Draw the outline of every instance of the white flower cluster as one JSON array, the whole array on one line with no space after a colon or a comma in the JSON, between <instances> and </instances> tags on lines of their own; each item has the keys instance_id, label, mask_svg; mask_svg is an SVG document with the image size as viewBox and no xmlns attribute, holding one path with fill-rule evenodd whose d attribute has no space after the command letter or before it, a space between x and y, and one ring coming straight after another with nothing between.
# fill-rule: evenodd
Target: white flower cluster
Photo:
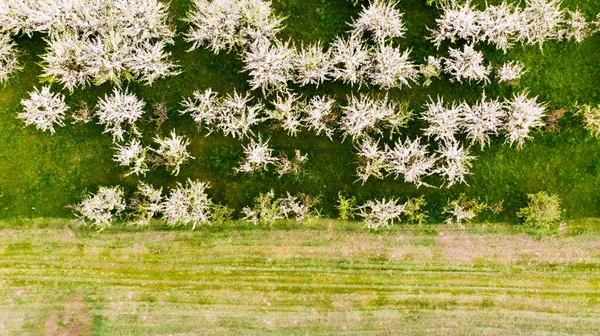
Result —
<instances>
[{"instance_id":1,"label":"white flower cluster","mask_svg":"<svg viewBox=\"0 0 600 336\"><path fill-rule=\"evenodd\" d=\"M367 138L360 143L358 147L359 165L357 172L360 181L365 183L371 175L376 178L383 179L385 175L393 175L397 178L403 176L405 182L413 183L418 187L429 184L422 181L424 177L432 175L435 171L435 167L437 159L435 155L429 153L427 149L428 145L422 145L419 138L412 141L407 138L404 142L400 140L392 146L385 145L384 151L379 149L378 143L369 138Z\"/></svg>"},{"instance_id":2,"label":"white flower cluster","mask_svg":"<svg viewBox=\"0 0 600 336\"><path fill-rule=\"evenodd\" d=\"M156 166L163 165L174 175L178 175L181 165L191 159L195 159L188 152L187 147L190 142L185 136L178 136L173 129L168 137L164 138L159 136L155 137L154 142L158 145L158 149L150 146L144 147L140 140L136 138L131 139L128 143L122 145L117 144L115 148L116 152L114 159L120 166L131 167L125 176L133 174L145 176L147 172ZM150 162L153 166L149 167Z\"/></svg>"},{"instance_id":3,"label":"white flower cluster","mask_svg":"<svg viewBox=\"0 0 600 336\"><path fill-rule=\"evenodd\" d=\"M436 174L444 179L448 188L458 183L466 183L465 178L475 158L468 153L468 149L456 139L459 134L464 133L471 144L479 144L482 149L489 144L491 135L506 134L506 143L521 147L530 136L531 129L543 125L542 120L545 109L545 104L536 103L536 98L527 98L527 92L523 92L504 102L495 99L489 100L484 96L474 104L470 105L465 102L452 104L448 107L440 97L435 102L432 98L426 105L426 110L421 116L428 125L424 130L424 134L438 142L438 147L435 153L429 153L426 144L421 145L421 139L399 141L393 146L386 145L382 151L379 146L379 142L369 137L364 138L358 145L359 165L357 171L358 179L364 183L372 176L382 180L386 175L403 176L405 181L414 183L416 186L429 185L421 180L425 177Z\"/></svg>"},{"instance_id":4,"label":"white flower cluster","mask_svg":"<svg viewBox=\"0 0 600 336\"><path fill-rule=\"evenodd\" d=\"M251 100L249 93L244 95L240 94L235 91L225 97L218 97L212 90L208 89L203 93L197 91L193 93L193 98L186 98L182 104L185 108L181 113L189 113L200 127L204 126L210 131L218 130L235 138L243 138L254 134L250 128L264 119L260 115L264 107L260 102L254 105L250 104Z\"/></svg>"},{"instance_id":5,"label":"white flower cluster","mask_svg":"<svg viewBox=\"0 0 600 336\"><path fill-rule=\"evenodd\" d=\"M281 23L284 19L274 15L272 10L270 1L254 0L194 0L192 10L188 13L186 20L191 26L185 37L186 41L193 43L191 50L207 44L216 54L223 50L229 51L237 47L246 47L260 41L274 38L276 33L282 29Z\"/></svg>"},{"instance_id":6,"label":"white flower cluster","mask_svg":"<svg viewBox=\"0 0 600 336\"><path fill-rule=\"evenodd\" d=\"M286 197L276 198L273 189L267 193L261 194L254 200L254 207L244 207L242 211L245 220L256 225L260 224L273 225L276 221L292 217L294 217L296 221L301 222L307 219L318 217L318 212L314 208L317 201L306 195L300 194L297 196L293 196L288 193Z\"/></svg>"},{"instance_id":7,"label":"white flower cluster","mask_svg":"<svg viewBox=\"0 0 600 336\"><path fill-rule=\"evenodd\" d=\"M162 211L162 200L163 202L162 188L157 189L150 185L140 181L136 195L137 197L133 198L131 202L130 207L134 209L136 213L134 224L141 226L148 225L153 218Z\"/></svg>"},{"instance_id":8,"label":"white flower cluster","mask_svg":"<svg viewBox=\"0 0 600 336\"><path fill-rule=\"evenodd\" d=\"M443 13L440 18L436 19L437 27L431 30L432 34L430 38L439 49L443 41L448 40L453 43L460 39L472 44L480 42L487 42L506 52L517 42L532 45L538 45L541 49L547 40L558 40L571 39L579 43L592 33L591 25L579 11L567 11L561 7L561 0L526 0L524 8L505 2L498 5L489 5L483 10L476 10L469 0L464 2L450 1L442 5Z\"/></svg>"},{"instance_id":9,"label":"white flower cluster","mask_svg":"<svg viewBox=\"0 0 600 336\"><path fill-rule=\"evenodd\" d=\"M213 203L207 192L210 184L203 182L188 180L185 186L180 183L173 189L169 191L168 195L163 196L162 191L142 182L139 185L134 197L130 202L130 206L134 211L134 223L138 225L146 225L160 213L168 226L175 226L182 225L187 226L191 225L193 230L199 224L206 224L210 222L212 215ZM80 203L72 207L82 221L89 220L99 229L104 229L110 226L127 207L123 191L120 186L110 188L101 186L97 194L88 196Z\"/></svg>"},{"instance_id":10,"label":"white flower cluster","mask_svg":"<svg viewBox=\"0 0 600 336\"><path fill-rule=\"evenodd\" d=\"M427 144L421 144L421 139L417 137L414 141L407 138L404 142L399 141L392 147L386 146L385 151L386 166L385 168L389 174L393 174L397 178L402 175L405 182L413 183L418 187L422 185L429 186L422 179L433 174L437 158L434 154L429 153Z\"/></svg>"},{"instance_id":11,"label":"white flower cluster","mask_svg":"<svg viewBox=\"0 0 600 336\"><path fill-rule=\"evenodd\" d=\"M69 109L64 100L64 95L57 93L52 93L50 90L50 86L43 86L40 92L36 86L33 92L29 92L30 98L28 99L24 99L20 102L25 110L17 115L17 119L23 119L26 125L35 125L38 130L55 132L54 125L64 126L65 112Z\"/></svg>"},{"instance_id":12,"label":"white flower cluster","mask_svg":"<svg viewBox=\"0 0 600 336\"><path fill-rule=\"evenodd\" d=\"M318 135L322 134L326 136L331 140L335 130L336 117L333 111L336 101L326 96L314 96L304 107L303 111L305 115L304 123L309 130L314 131Z\"/></svg>"},{"instance_id":13,"label":"white flower cluster","mask_svg":"<svg viewBox=\"0 0 600 336\"><path fill-rule=\"evenodd\" d=\"M100 229L107 228L115 218L117 216L126 209L126 204L123 198L124 193L121 187L118 186L114 187L100 187L98 193L94 195L88 195L81 203L74 206L73 208L81 220L85 222L86 219L92 221L95 226Z\"/></svg>"},{"instance_id":14,"label":"white flower cluster","mask_svg":"<svg viewBox=\"0 0 600 336\"><path fill-rule=\"evenodd\" d=\"M246 173L250 173L258 171L263 171L267 170L269 165L275 163L278 159L273 156L273 149L268 146L268 140L263 142L260 136L256 142L255 139L250 139L250 143L246 146L244 146L244 157L241 161L239 167L235 168L236 173L242 172Z\"/></svg>"},{"instance_id":15,"label":"white flower cluster","mask_svg":"<svg viewBox=\"0 0 600 336\"><path fill-rule=\"evenodd\" d=\"M138 175L145 175L149 170L146 158L146 156L148 149L144 147L138 139L131 139L130 142L124 145L117 145L116 148L117 152L114 156L114 160L121 166L131 166L131 168L125 176L133 174Z\"/></svg>"},{"instance_id":16,"label":"white flower cluster","mask_svg":"<svg viewBox=\"0 0 600 336\"><path fill-rule=\"evenodd\" d=\"M325 51L320 41L315 44L310 45L306 47L302 46L294 59L293 67L297 72L295 76L297 83L303 86L310 84L316 84L317 86L327 80L333 66L333 61L330 50Z\"/></svg>"},{"instance_id":17,"label":"white flower cluster","mask_svg":"<svg viewBox=\"0 0 600 336\"><path fill-rule=\"evenodd\" d=\"M105 132L111 133L113 137L113 141L124 141L124 136L127 132L126 127L130 128L133 135L140 136L135 124L137 120L141 117L144 111L145 102L139 99L133 94L128 92L127 89L123 90L115 88L112 94L99 99L95 115L99 118L99 124L105 125Z\"/></svg>"},{"instance_id":18,"label":"white flower cluster","mask_svg":"<svg viewBox=\"0 0 600 336\"><path fill-rule=\"evenodd\" d=\"M396 8L397 3L379 0L375 0L362 10L357 19L351 24L352 28L349 36L336 38L328 50L324 50L320 42L297 49L288 42L279 41L274 35L265 36L261 39L251 40L243 51L246 72L250 73L252 89L260 89L264 92L287 90L287 84L293 82L303 85L313 84L318 85L329 79L360 86L367 83L379 86L385 89L407 87L412 82L416 82L420 74L416 66L410 59L410 50L402 50L392 45L392 40L403 36L405 30L402 15ZM216 52L224 47L218 39L211 46ZM368 37L375 42L375 46L367 45ZM222 24L228 20L223 19Z\"/></svg>"},{"instance_id":19,"label":"white flower cluster","mask_svg":"<svg viewBox=\"0 0 600 336\"><path fill-rule=\"evenodd\" d=\"M288 82L292 80L294 75L294 64L296 56L296 50L289 46L289 42L282 42L278 40L269 40L261 39L250 46L248 51L244 53L244 59L245 69L249 74L251 78L249 82L253 90L257 89L261 89L263 93L267 91L280 91L285 89Z\"/></svg>"},{"instance_id":20,"label":"white flower cluster","mask_svg":"<svg viewBox=\"0 0 600 336\"><path fill-rule=\"evenodd\" d=\"M574 114L582 118L583 125L585 129L591 133L595 137L600 137L600 105L594 107L588 104L584 104L582 105L576 104L577 111Z\"/></svg>"},{"instance_id":21,"label":"white flower cluster","mask_svg":"<svg viewBox=\"0 0 600 336\"><path fill-rule=\"evenodd\" d=\"M427 144L421 144L421 138L413 140L398 141L394 146L390 147L386 145L384 149L380 150L377 142L367 139L360 143L358 148L359 164L357 172L360 181L365 182L372 176L376 178L383 179L386 175L393 175L397 178L403 176L405 182L414 183L418 188L422 185L431 186L423 181L425 177L437 174L445 180L448 188L457 183L465 183L464 176L468 174L473 158L455 139L442 141L436 153L429 153Z\"/></svg>"},{"instance_id":22,"label":"white flower cluster","mask_svg":"<svg viewBox=\"0 0 600 336\"><path fill-rule=\"evenodd\" d=\"M173 175L178 175L180 170L180 166L190 159L195 159L187 152L187 147L190 143L187 137L177 135L175 130L171 130L170 137L163 138L159 136L155 136L154 140L158 145L159 147L155 149L153 148L149 148L157 154L157 164L165 165L170 170Z\"/></svg>"},{"instance_id":23,"label":"white flower cluster","mask_svg":"<svg viewBox=\"0 0 600 336\"><path fill-rule=\"evenodd\" d=\"M362 94L357 97L353 95L348 96L348 105L342 107L343 112L339 123L344 138L348 136L354 139L359 139L367 136L370 134L382 134L384 127L393 131L398 128L406 126L412 115L405 105L399 106L394 101L389 101L387 95L379 99Z\"/></svg>"},{"instance_id":24,"label":"white flower cluster","mask_svg":"<svg viewBox=\"0 0 600 336\"><path fill-rule=\"evenodd\" d=\"M471 174L469 170L475 157L468 155L468 150L463 147L456 139L446 141L442 141L439 146L438 150L436 152L439 156L439 163L438 167L434 172L440 175L446 182L445 186L449 188L457 183L462 183L466 184L465 177L467 174Z\"/></svg>"},{"instance_id":25,"label":"white flower cluster","mask_svg":"<svg viewBox=\"0 0 600 336\"><path fill-rule=\"evenodd\" d=\"M496 135L502 132L506 134L506 142L512 145L517 142L517 147L521 147L529 136L531 129L543 125L542 119L544 115L546 104L536 102L537 98L527 98L528 92L524 91L519 94L515 94L512 99L501 102L497 100L486 100L485 93L480 101L470 105L465 102L458 104L454 103L449 107L445 106L442 98L438 98L437 103L432 100L426 106L426 110L421 117L429 124L424 131L426 135L440 141L453 141L459 133L464 132L472 143L477 143L483 148L490 143L490 135Z\"/></svg>"},{"instance_id":26,"label":"white flower cluster","mask_svg":"<svg viewBox=\"0 0 600 336\"><path fill-rule=\"evenodd\" d=\"M179 182L177 187L171 190L168 196L167 195L161 205L161 211L163 215L163 219L171 226L183 225L185 226L192 225L192 230L194 230L198 224L204 224L209 223L211 216L210 210L212 205L212 201L205 191L210 188L208 183L195 181L188 179L185 187Z\"/></svg>"},{"instance_id":27,"label":"white flower cluster","mask_svg":"<svg viewBox=\"0 0 600 336\"><path fill-rule=\"evenodd\" d=\"M497 76L498 82L503 83L501 82L510 83L519 80L526 71L525 66L521 62L517 61L512 61L505 63L499 68L497 72Z\"/></svg>"},{"instance_id":28,"label":"white flower cluster","mask_svg":"<svg viewBox=\"0 0 600 336\"><path fill-rule=\"evenodd\" d=\"M14 73L21 69L17 57L16 44L12 40L8 34L0 33L0 84L5 83L10 77Z\"/></svg>"},{"instance_id":29,"label":"white flower cluster","mask_svg":"<svg viewBox=\"0 0 600 336\"><path fill-rule=\"evenodd\" d=\"M380 227L387 227L395 221L399 221L402 215L405 211L406 204L399 204L397 199L391 199L388 201L385 199L374 201L370 200L357 208L358 212L358 216L362 217L367 227L371 229L377 229Z\"/></svg>"},{"instance_id":30,"label":"white flower cluster","mask_svg":"<svg viewBox=\"0 0 600 336\"><path fill-rule=\"evenodd\" d=\"M85 86L91 82L98 85L108 81L118 85L124 80L141 80L150 85L155 79L177 74L176 66L168 59L170 54L164 50L165 46L173 43L174 32L167 21L168 12L167 5L158 0L108 0L104 1L88 0L4 0L4 15L0 15L0 32L16 34L23 33L31 35L34 31L49 34L47 51L42 57L43 70L42 77L58 82L71 91L78 86Z\"/></svg>"},{"instance_id":31,"label":"white flower cluster","mask_svg":"<svg viewBox=\"0 0 600 336\"><path fill-rule=\"evenodd\" d=\"M286 131L289 136L295 137L303 126L304 121L301 114L303 109L301 104L299 102L300 97L297 95L290 92L277 94L272 104L274 108L266 111L267 118L278 122L282 129Z\"/></svg>"},{"instance_id":32,"label":"white flower cluster","mask_svg":"<svg viewBox=\"0 0 600 336\"><path fill-rule=\"evenodd\" d=\"M463 78L468 81L474 80L478 83L483 81L484 84L489 83L489 79L488 77L491 71L491 65L484 65L483 53L474 49L473 45L465 45L462 51L458 49L449 48L449 58L444 58L444 71L452 76L450 80L462 83Z\"/></svg>"},{"instance_id":33,"label":"white flower cluster","mask_svg":"<svg viewBox=\"0 0 600 336\"><path fill-rule=\"evenodd\" d=\"M264 121L270 120L274 122L291 136L296 136L302 128L313 131L318 135L324 135L332 139L335 131L339 130L344 138L349 136L354 139L359 139L371 134L382 134L383 130L388 129L391 133L407 125L412 116L412 112L408 108L407 104L398 104L388 100L387 95L382 98L378 98L362 94L358 96L352 95L348 96L348 104L341 107L341 118L337 122L338 114L335 109L335 101L327 96L314 96L307 102L294 93L286 92L276 94L271 104L272 109L266 109L262 103L251 105L249 93L244 96L235 92L225 98L221 98L209 89L202 93L198 91L194 92L193 97L184 99L182 114L190 114L199 126L207 128L209 133L218 130L235 138L243 138L253 135L252 127Z\"/></svg>"},{"instance_id":34,"label":"white flower cluster","mask_svg":"<svg viewBox=\"0 0 600 336\"><path fill-rule=\"evenodd\" d=\"M527 92L524 91L519 94L515 93L513 99L506 102L507 108L507 115L503 130L506 134L506 141L512 146L515 142L518 148L522 147L525 141L532 136L529 135L531 129L537 127L545 125L542 120L544 116L546 104L537 102L537 97L531 98L527 98Z\"/></svg>"},{"instance_id":35,"label":"white flower cluster","mask_svg":"<svg viewBox=\"0 0 600 336\"><path fill-rule=\"evenodd\" d=\"M307 154L302 154L299 150L295 150L295 156L290 160L284 152L278 157L274 156L274 150L268 146L268 140L263 142L262 138L259 135L258 140L250 139L250 143L244 147L244 155L240 161L240 165L233 170L237 173L250 173L267 171L270 165L276 165L276 172L279 178L285 175L290 174L298 177L302 171L302 166L308 159Z\"/></svg>"}]
</instances>

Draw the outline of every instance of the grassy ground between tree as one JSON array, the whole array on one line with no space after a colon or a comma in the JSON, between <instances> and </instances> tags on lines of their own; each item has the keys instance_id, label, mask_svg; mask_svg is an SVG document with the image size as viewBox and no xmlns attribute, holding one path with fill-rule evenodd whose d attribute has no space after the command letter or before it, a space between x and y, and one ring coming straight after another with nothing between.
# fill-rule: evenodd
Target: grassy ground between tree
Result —
<instances>
[{"instance_id":1,"label":"grassy ground between tree","mask_svg":"<svg viewBox=\"0 0 600 336\"><path fill-rule=\"evenodd\" d=\"M281 334L458 335L595 335L600 324L600 241L598 220L570 222L563 230L551 234L522 230L510 225L497 224L473 225L462 229L442 225L400 226L374 233L365 231L359 223L324 220L305 225L286 223L270 228L247 226L203 227L196 231L165 231L157 224L143 230L117 226L101 233L76 226L69 220L57 219L0 221L0 335L126 335Z\"/></svg>"}]
</instances>

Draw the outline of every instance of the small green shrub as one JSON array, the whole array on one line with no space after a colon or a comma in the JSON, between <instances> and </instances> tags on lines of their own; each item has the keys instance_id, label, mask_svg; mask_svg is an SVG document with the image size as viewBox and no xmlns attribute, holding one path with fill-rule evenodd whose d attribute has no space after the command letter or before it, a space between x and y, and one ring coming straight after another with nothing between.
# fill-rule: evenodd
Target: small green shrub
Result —
<instances>
[{"instance_id":1,"label":"small green shrub","mask_svg":"<svg viewBox=\"0 0 600 336\"><path fill-rule=\"evenodd\" d=\"M227 224L233 221L234 209L226 205L219 204L214 202L211 206L212 214L211 222L215 224L220 225Z\"/></svg>"},{"instance_id":2,"label":"small green shrub","mask_svg":"<svg viewBox=\"0 0 600 336\"><path fill-rule=\"evenodd\" d=\"M423 209L427 203L424 198L424 196L421 196L417 198L411 198L406 202L404 211L406 216L409 223L421 224L425 223L428 217L427 211Z\"/></svg>"},{"instance_id":3,"label":"small green shrub","mask_svg":"<svg viewBox=\"0 0 600 336\"><path fill-rule=\"evenodd\" d=\"M517 216L525 218L525 225L529 227L544 228L548 228L553 223L559 221L561 217L560 200L557 194L551 195L544 191L533 194L528 194L529 202L528 206L519 210Z\"/></svg>"},{"instance_id":4,"label":"small green shrub","mask_svg":"<svg viewBox=\"0 0 600 336\"><path fill-rule=\"evenodd\" d=\"M340 192L338 195L338 202L337 209L339 213L339 218L342 220L347 220L354 217L354 213L356 209L356 197L345 198Z\"/></svg>"}]
</instances>

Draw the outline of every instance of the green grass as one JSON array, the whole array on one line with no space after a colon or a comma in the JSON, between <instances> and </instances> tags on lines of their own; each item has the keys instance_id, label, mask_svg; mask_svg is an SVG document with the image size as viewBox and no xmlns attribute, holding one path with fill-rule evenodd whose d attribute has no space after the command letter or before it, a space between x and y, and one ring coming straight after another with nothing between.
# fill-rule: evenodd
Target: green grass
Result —
<instances>
[{"instance_id":1,"label":"green grass","mask_svg":"<svg viewBox=\"0 0 600 336\"><path fill-rule=\"evenodd\" d=\"M109 229L101 233L77 227L66 220L39 219L0 222L0 330L6 335L73 334L108 335L190 334L358 334L463 335L589 335L597 333L600 322L600 250L597 221L573 222L559 235L548 236L522 231L510 225L474 225L461 230L448 226L400 227L374 234L364 231L359 224L335 221L321 221L303 227L291 222L271 229L251 226L229 227L204 227L197 231L162 231L159 226L141 230L123 227Z\"/></svg>"},{"instance_id":2,"label":"green grass","mask_svg":"<svg viewBox=\"0 0 600 336\"><path fill-rule=\"evenodd\" d=\"M310 155L306 173L299 181L289 178L277 179L273 173L251 177L232 174L244 143L215 134L205 138L205 131L197 132L190 117L178 114L179 103L194 91L210 87L222 93L248 89L247 74L242 72L242 63L236 53L215 55L207 50L189 51L180 34L171 50L183 71L182 75L158 81L151 88L134 82L128 87L149 104L164 100L170 109L170 118L157 132L167 135L172 127L192 138L191 153L196 159L184 165L180 176L172 177L162 167L148 174L144 181L167 188L189 178L211 181L213 199L240 209L260 193L273 188L278 192L302 192L321 197L324 215L334 216L338 192L357 197L359 202L376 197L411 197L425 195L432 222L441 221L441 210L448 200L462 193L490 202L505 200L505 212L499 215L485 215L482 219L488 221L516 221L515 212L526 204L526 194L543 190L560 195L567 219L600 216L598 189L600 178L598 174L600 144L581 129L580 122L569 113L561 120L559 134L538 133L521 151L503 146L501 137L482 153L474 147L474 154L478 156L466 185L445 189L420 188L389 178L383 181L371 180L363 185L355 182L356 159L352 143L329 140L303 132L297 139L265 126L257 131L271 138L271 146L290 155L297 148ZM34 86L39 86L39 62L45 46L42 35L17 38L24 70L0 91L0 218L30 217L69 217L71 212L65 206L78 202L85 190L95 192L99 185L124 185L130 194L139 180L134 177L122 177L126 170L113 163L110 134L102 134L102 127L93 123L72 125L58 129L54 135L37 131L33 127L23 128L23 122L14 118L20 110L20 102ZM486 59L495 63L515 59L523 61L529 69L519 87L511 88L491 84L484 89L489 96L511 96L513 91L529 88L531 93L550 103L550 109L571 108L574 102L600 104L597 81L600 76L600 36L596 35L581 43L546 43L543 53L536 47L516 47L507 54L485 47ZM282 38L307 43L322 40L327 43L350 28L346 24L360 11L345 0L286 0L272 3L277 13L288 16ZM424 38L439 12L421 0L404 0L400 4L408 29L406 38L399 40L401 46L413 49L413 57L418 63L428 54L441 54ZM435 82L428 88L416 87L388 92L391 98L398 101L408 101L418 115L428 95L441 95L448 101L457 99L476 100L481 96L482 88L472 85L454 85L444 78ZM66 98L73 108L83 101L91 106L112 87L104 85L77 91ZM357 89L336 83L328 83L319 87L298 90L306 95L327 93L335 96L343 103L346 95ZM567 0L563 4L571 9L580 8L589 20L600 11L600 2ZM175 0L171 2L171 13L179 33L186 31L186 25L179 20L189 8L189 1ZM147 144L154 135L155 126L147 122L141 126ZM415 119L403 135L415 136L423 124ZM362 91L379 91L363 87Z\"/></svg>"}]
</instances>

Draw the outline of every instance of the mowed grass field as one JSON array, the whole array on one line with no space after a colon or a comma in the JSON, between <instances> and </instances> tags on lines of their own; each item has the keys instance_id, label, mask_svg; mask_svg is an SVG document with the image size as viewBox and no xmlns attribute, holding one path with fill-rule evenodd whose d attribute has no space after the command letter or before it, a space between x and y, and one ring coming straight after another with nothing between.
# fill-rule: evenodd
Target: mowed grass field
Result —
<instances>
[{"instance_id":1,"label":"mowed grass field","mask_svg":"<svg viewBox=\"0 0 600 336\"><path fill-rule=\"evenodd\" d=\"M189 26L181 20L192 4L187 0L172 0L170 4L170 15L178 34L175 45L169 47L175 61L181 66L182 75L157 81L151 88L138 83L123 84L147 103L146 115L139 125L145 145L150 145L155 135L168 135L172 129L191 138L190 152L196 159L184 164L179 176L172 176L160 167L143 178L125 177L126 168L117 166L112 157L115 153L111 139L95 121L88 124L67 124L52 135L27 127L15 117L21 110L20 101L28 97L28 92L40 86L41 58L47 45L42 34L15 37L24 69L0 90L0 218L70 217L72 212L66 206L80 201L86 192L96 192L99 186L122 185L130 196L140 180L167 189L190 178L211 183L210 195L216 202L225 203L239 211L259 194L274 189L277 194L304 193L321 199L320 208L326 217L337 217L335 206L339 193L356 197L359 203L376 198L398 197L403 202L410 197L426 196L431 222L443 222L442 209L450 199L455 199L462 193L492 204L504 200L505 212L497 215L487 213L479 220L517 223L515 213L527 203L527 194L544 190L562 197L566 218L600 217L600 142L582 130L579 119L572 115L574 103L600 104L600 35L596 34L580 44L569 42L547 42L542 52L537 46L517 46L505 54L485 45L477 45L484 52L486 61L496 65L512 60L521 60L528 69L519 86L509 87L495 83L485 86L451 83L447 75L434 80L432 86L389 90L389 98L399 103L406 102L415 113L415 118L399 137L381 140L390 143L400 138L421 136L424 123L418 119L429 96L443 96L446 102L466 100L471 103L479 99L484 91L489 98L509 97L525 89L549 104L548 111L567 109L553 134L542 129L532 132L533 138L520 150L506 146L502 137L494 139L491 146L482 152L475 146L470 151L477 156L466 185L455 186L450 189L422 188L389 177L384 180L371 179L363 185L356 183L357 156L354 144L337 136L333 141L304 131L295 139L267 124L256 129L255 133L271 139L270 144L278 154L293 155L295 148L309 155L305 173L297 180L291 177L278 178L273 172L251 176L233 173L246 143L214 133L207 137L205 129L198 131L190 116L179 114L181 101L197 90L212 89L223 94L250 89L239 52L215 54L205 49L188 51L190 45L182 38ZM285 27L279 37L297 45L322 41L326 46L337 36L346 35L351 21L358 16L361 6L354 7L348 0L279 0L272 3L275 13L286 16ZM425 0L402 0L397 7L403 12L407 30L405 37L396 41L402 48L412 48L412 59L420 64L427 55L448 56L447 45L438 50L426 39L441 11L425 4ZM290 87L305 97L328 94L344 105L349 94L358 92L384 94L376 88L365 86L360 88L329 82L317 87ZM63 91L70 106L75 110L83 101L91 107L113 89L110 85L75 90L73 94ZM564 0L563 8L578 9L591 21L600 11L600 3L596 0ZM169 109L169 120L159 128L149 121L152 104L164 102ZM438 186L443 182L433 177L428 182ZM257 99L268 101L260 92L253 92ZM472 1L481 9L486 1ZM53 85L53 90L60 91L59 85Z\"/></svg>"},{"instance_id":2,"label":"mowed grass field","mask_svg":"<svg viewBox=\"0 0 600 336\"><path fill-rule=\"evenodd\" d=\"M229 227L204 227L197 231L161 231L158 225L143 230L116 227L100 233L75 226L68 220L35 220L0 222L0 335L176 335L231 334L314 335L337 334L402 335L597 335L600 329L600 242L597 221L571 222L559 232L550 235L537 232L526 232L509 225L474 225L462 229L438 225L417 227L399 226L387 231L366 232L359 223L321 221L306 225L287 223L271 228L249 226Z\"/></svg>"}]
</instances>

